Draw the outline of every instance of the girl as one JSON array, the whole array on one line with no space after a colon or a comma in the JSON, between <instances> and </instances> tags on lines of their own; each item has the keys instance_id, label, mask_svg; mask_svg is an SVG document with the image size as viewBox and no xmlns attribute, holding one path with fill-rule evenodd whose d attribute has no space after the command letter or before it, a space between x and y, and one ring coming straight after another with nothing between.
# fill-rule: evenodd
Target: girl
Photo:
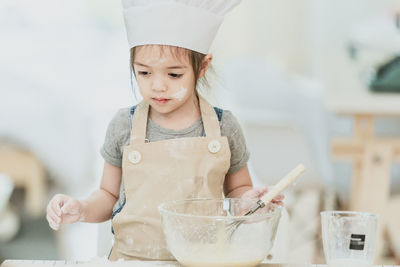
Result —
<instances>
[{"instance_id":1,"label":"girl","mask_svg":"<svg viewBox=\"0 0 400 267\"><path fill-rule=\"evenodd\" d=\"M49 202L47 209L47 219L51 228L57 231L62 223L85 222L102 222L111 218L114 232L114 244L109 260L125 259L158 260L169 260L173 259L166 246L157 207L162 202L179 199L207 197L260 198L268 188L252 188L252 183L247 166L249 155L240 126L230 111L214 108L196 91L198 80L204 77L211 64L212 56L206 52L215 34L215 29L221 22L220 16L239 2L233 0L205 1L125 0L124 4L125 18L131 50L131 66L137 81L143 101L136 106L119 110L108 126L105 142L101 150L105 163L100 189L95 192L86 200L78 200L69 196L58 194ZM278 196L273 202L282 205L282 196ZM203 28L193 33L199 22L203 22Z\"/></svg>"}]
</instances>

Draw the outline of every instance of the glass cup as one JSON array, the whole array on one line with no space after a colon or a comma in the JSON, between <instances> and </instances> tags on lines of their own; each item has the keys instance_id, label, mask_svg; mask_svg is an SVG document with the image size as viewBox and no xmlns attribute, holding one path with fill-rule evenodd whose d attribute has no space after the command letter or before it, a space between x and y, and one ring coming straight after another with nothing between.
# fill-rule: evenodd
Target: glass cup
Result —
<instances>
[{"instance_id":1,"label":"glass cup","mask_svg":"<svg viewBox=\"0 0 400 267\"><path fill-rule=\"evenodd\" d=\"M337 211L326 211L321 212L322 234L323 246L325 258L329 267L365 267L373 265L378 228L378 216L375 214L363 212Z\"/></svg>"}]
</instances>

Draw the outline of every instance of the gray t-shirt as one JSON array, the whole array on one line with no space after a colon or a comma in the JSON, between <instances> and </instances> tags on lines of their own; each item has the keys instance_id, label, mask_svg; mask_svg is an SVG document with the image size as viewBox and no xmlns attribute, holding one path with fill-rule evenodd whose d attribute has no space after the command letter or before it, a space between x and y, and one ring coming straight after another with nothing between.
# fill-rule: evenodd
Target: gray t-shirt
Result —
<instances>
[{"instance_id":1,"label":"gray t-shirt","mask_svg":"<svg viewBox=\"0 0 400 267\"><path fill-rule=\"evenodd\" d=\"M129 145L131 130L131 121L130 108L124 108L119 110L110 123L107 130L105 140L100 152L105 161L115 166L122 167L122 156L124 147ZM240 126L237 120L229 110L223 110L220 124L222 136L227 136L228 141L231 153L230 166L228 173L233 173L239 170L247 164L249 157L249 152L247 149L244 136ZM176 131L164 128L156 124L150 119L148 119L146 137L150 142L187 137L194 137L201 136L204 130L202 120L200 117L199 119L186 129ZM120 198L114 207L114 212L123 206L125 199L123 183L121 181L121 187Z\"/></svg>"}]
</instances>

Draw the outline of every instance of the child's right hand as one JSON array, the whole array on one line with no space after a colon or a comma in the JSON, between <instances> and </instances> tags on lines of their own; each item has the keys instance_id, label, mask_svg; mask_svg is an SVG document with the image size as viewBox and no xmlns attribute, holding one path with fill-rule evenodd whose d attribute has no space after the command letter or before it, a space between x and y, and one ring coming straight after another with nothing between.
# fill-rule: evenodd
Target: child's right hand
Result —
<instances>
[{"instance_id":1,"label":"child's right hand","mask_svg":"<svg viewBox=\"0 0 400 267\"><path fill-rule=\"evenodd\" d=\"M46 217L48 221L50 227L55 230L59 229L61 223L73 223L84 220L83 211L83 202L75 199L69 196L61 194L56 194L50 201L47 207L47 213Z\"/></svg>"}]
</instances>

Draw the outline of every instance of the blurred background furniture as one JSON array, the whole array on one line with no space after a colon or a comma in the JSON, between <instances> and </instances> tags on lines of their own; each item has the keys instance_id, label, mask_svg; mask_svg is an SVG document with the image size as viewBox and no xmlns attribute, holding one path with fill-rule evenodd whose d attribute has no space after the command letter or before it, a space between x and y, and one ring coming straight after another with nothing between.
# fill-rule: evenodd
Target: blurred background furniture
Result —
<instances>
[{"instance_id":1,"label":"blurred background furniture","mask_svg":"<svg viewBox=\"0 0 400 267\"><path fill-rule=\"evenodd\" d=\"M400 209L400 195L396 195L391 197L389 201L388 210L389 214L391 214L387 223L387 237L391 244L391 248L395 257L399 263L400 261L400 226L400 216L398 212Z\"/></svg>"},{"instance_id":2,"label":"blurred background furniture","mask_svg":"<svg viewBox=\"0 0 400 267\"><path fill-rule=\"evenodd\" d=\"M26 210L31 216L36 217L44 215L45 210L46 188L46 172L40 160L32 153L28 151L6 143L0 143L0 172L8 175L12 180L15 186L15 187L24 189L25 193L25 202Z\"/></svg>"},{"instance_id":3,"label":"blurred background furniture","mask_svg":"<svg viewBox=\"0 0 400 267\"><path fill-rule=\"evenodd\" d=\"M10 205L9 200L14 189L14 185L11 179L8 175L0 173L0 242L7 242L14 238L17 233L19 229L20 225L19 217Z\"/></svg>"},{"instance_id":4,"label":"blurred background furniture","mask_svg":"<svg viewBox=\"0 0 400 267\"><path fill-rule=\"evenodd\" d=\"M376 135L375 122L377 117L388 116L400 117L400 94L382 94L370 92L358 77L360 73L356 66L349 64L350 68L344 68L335 76L341 76L340 80L333 77L329 84L330 90L325 99L326 108L337 115L349 116L353 118L353 137L336 137L331 140L333 158L337 160L349 160L353 166L353 174L350 193L349 209L376 213L380 215L380 221L379 238L377 246L377 262L382 255L384 231L388 217L387 210L390 193L391 168L393 163L400 160L400 136L388 137L381 137ZM341 84L341 80L346 80L349 84ZM342 88L342 90L336 90L332 88Z\"/></svg>"}]
</instances>

